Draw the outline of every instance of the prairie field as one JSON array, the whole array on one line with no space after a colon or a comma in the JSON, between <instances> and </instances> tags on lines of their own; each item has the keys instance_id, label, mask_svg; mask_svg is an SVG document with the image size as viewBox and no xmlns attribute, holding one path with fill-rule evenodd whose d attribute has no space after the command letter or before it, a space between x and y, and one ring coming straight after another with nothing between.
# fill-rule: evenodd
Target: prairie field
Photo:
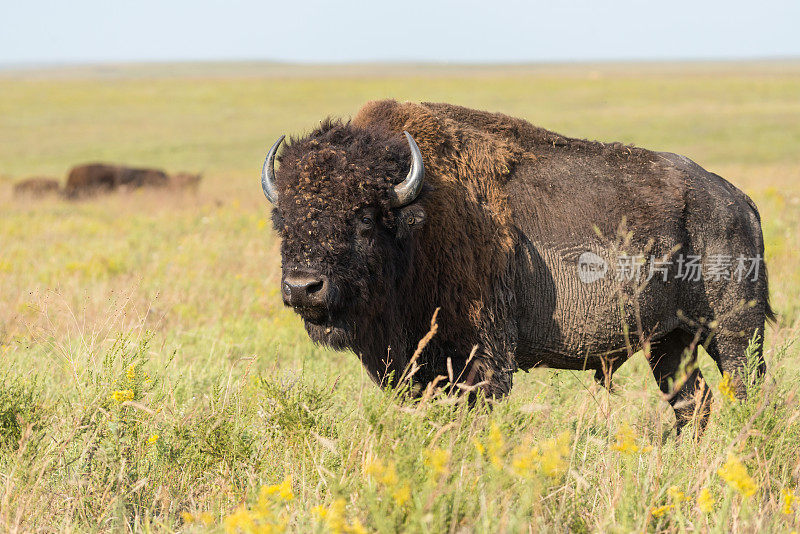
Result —
<instances>
[{"instance_id":1,"label":"prairie field","mask_svg":"<svg viewBox=\"0 0 800 534\"><path fill-rule=\"evenodd\" d=\"M607 64L486 67L416 65L300 66L251 63L117 66L0 71L0 532L794 532L800 525L800 363L800 62L765 63ZM662 397L643 354L637 354L616 373L613 393L596 384L590 372L539 369L517 374L512 394L502 402L472 406L441 393L416 401L373 385L354 354L317 347L308 340L300 320L281 303L279 242L270 226L270 207L260 189L260 169L267 149L279 135L306 133L327 115L349 117L368 99L449 102L518 116L565 135L625 143L683 154L734 183L752 197L761 211L772 302L779 319L764 332L767 378L743 403L730 400L714 362L702 352L699 365L716 393L711 421L703 438L676 437L672 410ZM204 173L197 193L152 190L116 193L80 201L13 198L12 183L32 175L64 179L72 164L105 161Z\"/></svg>"}]
</instances>

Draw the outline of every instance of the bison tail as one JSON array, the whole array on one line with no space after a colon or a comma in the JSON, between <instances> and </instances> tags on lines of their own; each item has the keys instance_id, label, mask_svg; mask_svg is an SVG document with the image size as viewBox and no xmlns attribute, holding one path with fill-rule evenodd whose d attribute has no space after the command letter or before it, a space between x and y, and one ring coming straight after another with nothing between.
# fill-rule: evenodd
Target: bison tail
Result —
<instances>
[{"instance_id":1,"label":"bison tail","mask_svg":"<svg viewBox=\"0 0 800 534\"><path fill-rule=\"evenodd\" d=\"M770 300L767 279L766 270L765 266L765 274L764 278L765 282L765 291L766 295L765 304L765 315L768 322L773 323L777 322L777 316L771 305Z\"/></svg>"}]
</instances>

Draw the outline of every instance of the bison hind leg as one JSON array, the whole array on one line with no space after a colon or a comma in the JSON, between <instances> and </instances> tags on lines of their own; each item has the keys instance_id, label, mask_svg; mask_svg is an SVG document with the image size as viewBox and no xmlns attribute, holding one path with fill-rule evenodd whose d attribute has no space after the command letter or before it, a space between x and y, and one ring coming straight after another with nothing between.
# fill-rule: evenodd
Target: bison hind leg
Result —
<instances>
[{"instance_id":1,"label":"bison hind leg","mask_svg":"<svg viewBox=\"0 0 800 534\"><path fill-rule=\"evenodd\" d=\"M686 424L695 421L695 438L702 434L708 422L712 401L712 394L697 364L697 341L687 331L675 330L652 344L648 360L656 381L666 400L673 408L676 418L676 428L679 435Z\"/></svg>"},{"instance_id":2,"label":"bison hind leg","mask_svg":"<svg viewBox=\"0 0 800 534\"><path fill-rule=\"evenodd\" d=\"M739 400L744 400L747 396L749 386L757 384L762 380L766 370L766 363L763 356L763 319L758 328L754 330L751 328L735 331L731 328L721 329L713 334L709 342L704 345L706 350L715 362L719 370L724 375L729 375L733 392Z\"/></svg>"}]
</instances>

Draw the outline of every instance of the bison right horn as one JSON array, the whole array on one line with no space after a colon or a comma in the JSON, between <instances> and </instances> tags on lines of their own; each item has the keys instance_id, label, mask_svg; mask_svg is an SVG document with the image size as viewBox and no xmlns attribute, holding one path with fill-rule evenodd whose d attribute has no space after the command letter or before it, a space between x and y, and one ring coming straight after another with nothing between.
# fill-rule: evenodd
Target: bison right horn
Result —
<instances>
[{"instance_id":1,"label":"bison right horn","mask_svg":"<svg viewBox=\"0 0 800 534\"><path fill-rule=\"evenodd\" d=\"M275 179L274 162L277 151L281 143L282 143L286 135L282 135L273 145L270 149L264 163L262 170L262 188L266 198L273 204L277 204L278 196L277 188L275 184Z\"/></svg>"},{"instance_id":2,"label":"bison right horn","mask_svg":"<svg viewBox=\"0 0 800 534\"><path fill-rule=\"evenodd\" d=\"M420 150L413 138L406 130L404 132L410 147L412 159L411 167L404 181L394 187L394 192L395 196L391 201L391 207L395 208L404 206L414 201L422 190L425 172L422 155Z\"/></svg>"}]
</instances>

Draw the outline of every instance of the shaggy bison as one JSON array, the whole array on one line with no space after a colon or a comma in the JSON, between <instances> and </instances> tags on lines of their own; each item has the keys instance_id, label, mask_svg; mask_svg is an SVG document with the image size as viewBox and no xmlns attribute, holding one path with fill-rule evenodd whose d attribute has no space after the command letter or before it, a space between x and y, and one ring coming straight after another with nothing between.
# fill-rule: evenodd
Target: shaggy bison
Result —
<instances>
[{"instance_id":1,"label":"shaggy bison","mask_svg":"<svg viewBox=\"0 0 800 534\"><path fill-rule=\"evenodd\" d=\"M69 198L74 198L112 191L122 187L132 188L147 187L163 187L169 185L169 179L164 171L155 169L136 168L98 163L78 165L72 168L69 173L65 188L65 195Z\"/></svg>"},{"instance_id":2,"label":"shaggy bison","mask_svg":"<svg viewBox=\"0 0 800 534\"><path fill-rule=\"evenodd\" d=\"M13 189L14 196L19 196L40 197L50 195L58 194L60 189L59 182L55 179L40 177L36 177L23 180L14 184Z\"/></svg>"},{"instance_id":3,"label":"shaggy bison","mask_svg":"<svg viewBox=\"0 0 800 534\"><path fill-rule=\"evenodd\" d=\"M262 188L273 206L273 222L282 239L282 298L302 317L311 340L339 349L352 349L376 382L384 386L409 371L415 384L432 384L441 376L467 390L481 389L489 396L501 397L510 391L513 372L539 366L591 370L608 386L613 372L633 353L643 347L657 382L676 414L678 430L695 416L704 427L712 395L695 363L698 342L703 344L722 372L730 374L738 396L745 396L745 350L753 334L762 335L766 317L771 317L759 214L753 202L733 185L682 156L566 137L512 117L444 104L379 101L366 104L351 122L327 120L307 136L290 140L274 169L280 138L270 149L262 171ZM438 330L421 352L414 353L438 308ZM761 374L765 367L759 348L756 355Z\"/></svg>"}]
</instances>

